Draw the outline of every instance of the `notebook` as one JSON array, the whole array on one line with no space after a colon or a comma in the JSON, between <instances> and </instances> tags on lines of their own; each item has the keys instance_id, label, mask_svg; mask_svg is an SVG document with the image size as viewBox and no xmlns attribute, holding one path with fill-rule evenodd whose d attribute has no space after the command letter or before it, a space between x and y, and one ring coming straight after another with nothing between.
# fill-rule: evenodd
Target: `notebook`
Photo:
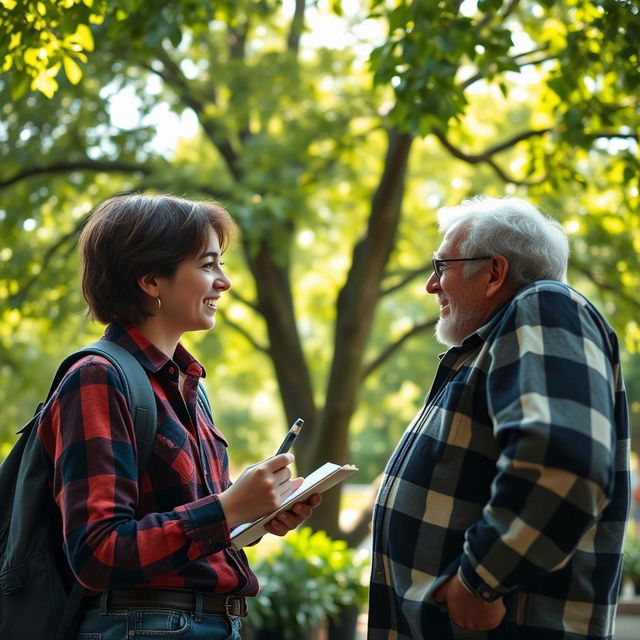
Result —
<instances>
[{"instance_id":1,"label":"notebook","mask_svg":"<svg viewBox=\"0 0 640 640\"><path fill-rule=\"evenodd\" d=\"M280 512L288 509L297 502L305 502L312 494L323 493L344 480L359 469L352 465L345 465L341 466L333 463L327 462L305 478L303 484L294 492L288 496L276 510L252 522L242 524L231 530L231 540L233 549L239 549L255 541L266 533L265 525Z\"/></svg>"}]
</instances>

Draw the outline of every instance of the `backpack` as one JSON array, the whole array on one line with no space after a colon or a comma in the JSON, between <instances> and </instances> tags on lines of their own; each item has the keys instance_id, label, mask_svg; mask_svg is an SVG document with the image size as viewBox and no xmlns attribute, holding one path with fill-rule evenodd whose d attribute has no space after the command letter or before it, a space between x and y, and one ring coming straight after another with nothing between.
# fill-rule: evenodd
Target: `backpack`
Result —
<instances>
[{"instance_id":1,"label":"backpack","mask_svg":"<svg viewBox=\"0 0 640 640\"><path fill-rule=\"evenodd\" d=\"M90 353L106 357L116 369L121 379L134 424L138 453L138 472L144 471L150 455L155 435L157 418L154 394L145 371L132 354L113 342L99 340L69 355L58 368L45 402L39 404L32 419L18 431L21 436L0 468L0 639L5 640L68 640L74 638L86 589L74 578L62 549L62 532L61 515L52 495L49 482L51 464L37 435L37 427L44 406L73 363ZM199 396L203 398L205 390L199 389ZM207 400L205 407L210 411Z\"/></svg>"}]
</instances>

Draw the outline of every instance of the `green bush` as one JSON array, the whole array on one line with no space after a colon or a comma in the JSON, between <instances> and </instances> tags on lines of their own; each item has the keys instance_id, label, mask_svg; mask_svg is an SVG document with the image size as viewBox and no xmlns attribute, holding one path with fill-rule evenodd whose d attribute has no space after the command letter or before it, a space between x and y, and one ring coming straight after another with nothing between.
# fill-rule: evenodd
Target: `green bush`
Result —
<instances>
[{"instance_id":1,"label":"green bush","mask_svg":"<svg viewBox=\"0 0 640 640\"><path fill-rule=\"evenodd\" d=\"M636 586L636 590L640 584L640 538L634 536L628 535L625 541L623 561L623 576L629 578Z\"/></svg>"},{"instance_id":2,"label":"green bush","mask_svg":"<svg viewBox=\"0 0 640 640\"><path fill-rule=\"evenodd\" d=\"M368 593L367 581L368 555L349 548L344 541L332 540L324 531L314 532L306 526L287 534L280 547L267 557L258 557L257 547L247 548L252 567L261 582L261 591L251 604L247 624L254 632L264 629L278 630L283 638L291 638L298 634L311 631L327 617L336 618L344 607L353 605L361 606L366 602Z\"/></svg>"}]
</instances>

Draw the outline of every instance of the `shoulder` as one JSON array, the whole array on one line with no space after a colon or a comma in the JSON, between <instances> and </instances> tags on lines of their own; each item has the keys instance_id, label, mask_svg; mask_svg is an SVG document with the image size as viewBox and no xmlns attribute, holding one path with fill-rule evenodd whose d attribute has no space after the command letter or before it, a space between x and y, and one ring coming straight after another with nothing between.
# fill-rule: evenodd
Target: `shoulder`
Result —
<instances>
[{"instance_id":1,"label":"shoulder","mask_svg":"<svg viewBox=\"0 0 640 640\"><path fill-rule=\"evenodd\" d=\"M586 306L590 304L586 298L568 285L557 281L545 280L541 280L532 283L525 286L517 292L512 300L512 304L525 304L537 299L548 300L555 300L564 299L571 301L579 306Z\"/></svg>"},{"instance_id":2,"label":"shoulder","mask_svg":"<svg viewBox=\"0 0 640 640\"><path fill-rule=\"evenodd\" d=\"M568 285L557 281L541 280L530 284L519 290L508 305L512 311L539 313L542 325L545 317L554 316L560 317L568 312L585 312L591 315L599 317L604 322L600 313L590 301L584 296Z\"/></svg>"},{"instance_id":3,"label":"shoulder","mask_svg":"<svg viewBox=\"0 0 640 640\"><path fill-rule=\"evenodd\" d=\"M39 420L39 436L46 438L46 433L56 432L59 421L64 420L66 425L71 424L81 430L87 421L93 423L97 421L99 415L114 415L115 407L126 407L126 392L117 370L106 358L93 354L81 356L67 367L67 360L61 364L57 377L59 380L43 408Z\"/></svg>"},{"instance_id":4,"label":"shoulder","mask_svg":"<svg viewBox=\"0 0 640 640\"><path fill-rule=\"evenodd\" d=\"M517 293L513 300L517 304L525 304L537 300L545 306L562 305L566 307L574 307L586 313L600 323L608 327L608 323L601 313L590 300L567 284L555 281L543 280L538 281L526 286Z\"/></svg>"},{"instance_id":5,"label":"shoulder","mask_svg":"<svg viewBox=\"0 0 640 640\"><path fill-rule=\"evenodd\" d=\"M83 388L83 393L102 392L106 387L121 393L125 392L123 382L115 366L105 357L94 354L89 354L80 357L70 365L63 375L54 395L60 397Z\"/></svg>"},{"instance_id":6,"label":"shoulder","mask_svg":"<svg viewBox=\"0 0 640 640\"><path fill-rule=\"evenodd\" d=\"M612 328L594 305L583 295L568 285L560 282L544 280L532 283L522 288L507 305L503 320L517 327L530 326L552 329L560 329L575 335L584 337L588 336L592 337L599 336L610 342L616 339Z\"/></svg>"}]
</instances>

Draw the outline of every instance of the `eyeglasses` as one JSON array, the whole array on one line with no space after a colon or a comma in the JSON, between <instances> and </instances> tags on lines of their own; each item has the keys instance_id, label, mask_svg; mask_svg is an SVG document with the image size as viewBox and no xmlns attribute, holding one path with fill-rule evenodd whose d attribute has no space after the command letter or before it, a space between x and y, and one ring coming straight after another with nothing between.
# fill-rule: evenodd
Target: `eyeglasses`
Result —
<instances>
[{"instance_id":1,"label":"eyeglasses","mask_svg":"<svg viewBox=\"0 0 640 640\"><path fill-rule=\"evenodd\" d=\"M440 279L442 275L443 271L443 265L450 262L469 262L473 261L486 260L491 258L493 256L482 256L484 257L464 258L440 259L433 259L432 262L433 267L433 271L438 279Z\"/></svg>"}]
</instances>

